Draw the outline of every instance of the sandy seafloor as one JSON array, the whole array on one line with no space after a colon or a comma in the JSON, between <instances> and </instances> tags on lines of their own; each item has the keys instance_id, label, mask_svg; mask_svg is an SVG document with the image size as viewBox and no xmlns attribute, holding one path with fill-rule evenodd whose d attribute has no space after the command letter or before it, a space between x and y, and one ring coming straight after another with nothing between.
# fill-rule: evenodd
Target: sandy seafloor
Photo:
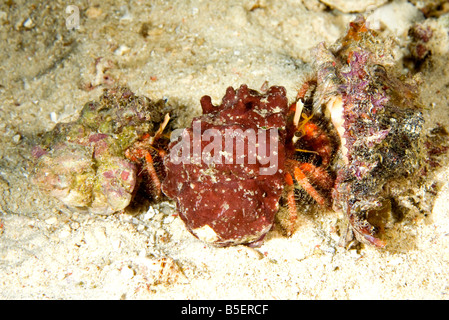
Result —
<instances>
[{"instance_id":1,"label":"sandy seafloor","mask_svg":"<svg viewBox=\"0 0 449 320\"><path fill-rule=\"evenodd\" d=\"M310 49L323 40L330 44L345 32L346 26L356 15L344 11L359 11L372 18L372 25L381 27L384 33L392 35L406 55L407 31L414 22L422 22L432 27L434 34L429 44L432 54L421 71L421 89L427 128L432 128L438 122L449 127L449 16L445 7L427 18L418 10L439 1L322 1L315 0L173 1L72 1L31 1L15 0L0 4L0 220L0 299L355 299L447 299L449 295L449 167L443 164L434 175L442 187L436 196L432 214L426 218L403 221L395 225L388 246L382 250L365 246L359 250L348 250L338 246L339 237L335 230L343 218L339 213L319 212L312 216L300 216L296 233L288 239L275 228L258 249L241 246L222 248L208 246L191 236L175 213L173 203L164 203L138 215L120 214L105 217L72 212L59 202L41 193L30 181L32 166L30 151L36 134L53 128L56 123L74 120L86 101L97 99L105 87L126 83L135 93L155 99L163 98L186 109L184 124L200 113L199 99L207 93L217 105L228 87L247 83L251 88L260 89L264 82L284 86L291 101L310 68ZM67 5L77 5L80 15L79 28L69 31L66 26Z\"/></svg>"}]
</instances>

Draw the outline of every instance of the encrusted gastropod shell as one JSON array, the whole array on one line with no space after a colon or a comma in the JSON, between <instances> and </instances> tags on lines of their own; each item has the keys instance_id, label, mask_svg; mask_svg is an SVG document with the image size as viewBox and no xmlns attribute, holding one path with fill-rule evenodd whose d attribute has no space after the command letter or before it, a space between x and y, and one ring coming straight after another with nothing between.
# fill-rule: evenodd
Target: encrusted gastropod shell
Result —
<instances>
[{"instance_id":1,"label":"encrusted gastropod shell","mask_svg":"<svg viewBox=\"0 0 449 320\"><path fill-rule=\"evenodd\" d=\"M156 130L167 112L165 102L161 100L154 102L147 98L135 96L126 86L106 90L98 101L87 102L76 121L57 125L55 129L44 134L40 140L40 144L33 149L33 154L36 159L33 179L42 190L60 200L69 207L79 210L83 210L99 214L110 214L125 209L131 202L138 186L138 166L134 163L125 158L125 151L143 136Z\"/></svg>"},{"instance_id":2,"label":"encrusted gastropod shell","mask_svg":"<svg viewBox=\"0 0 449 320\"><path fill-rule=\"evenodd\" d=\"M360 17L351 23L347 34L328 49L323 43L314 50L314 64L317 80L315 111L328 115L340 137L341 161L337 163L337 176L333 193L333 209L345 212L356 235L362 240L381 247L386 243L378 237L383 227L378 221L380 216L391 207L390 200L391 182L414 176L422 164L422 136L423 118L415 84L412 80L408 82L399 77L390 60L389 48L377 35L375 31L368 29L363 18Z\"/></svg>"}]
</instances>

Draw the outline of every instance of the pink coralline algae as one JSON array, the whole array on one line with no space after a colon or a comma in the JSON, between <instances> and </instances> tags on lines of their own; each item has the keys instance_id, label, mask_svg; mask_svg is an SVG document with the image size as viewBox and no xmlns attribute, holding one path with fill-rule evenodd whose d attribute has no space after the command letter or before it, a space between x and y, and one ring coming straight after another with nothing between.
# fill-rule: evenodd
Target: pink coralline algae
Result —
<instances>
[{"instance_id":1,"label":"pink coralline algae","mask_svg":"<svg viewBox=\"0 0 449 320\"><path fill-rule=\"evenodd\" d=\"M254 243L262 239L271 228L278 209L284 183L285 131L288 106L285 89L281 87L273 86L264 94L250 89L243 84L237 91L229 87L219 106L213 106L210 96L204 96L201 100L203 115L194 119L191 126L183 131L178 138L169 144L171 151L164 161L167 174L161 189L167 196L176 200L180 216L191 233L203 241L220 246Z\"/></svg>"}]
</instances>

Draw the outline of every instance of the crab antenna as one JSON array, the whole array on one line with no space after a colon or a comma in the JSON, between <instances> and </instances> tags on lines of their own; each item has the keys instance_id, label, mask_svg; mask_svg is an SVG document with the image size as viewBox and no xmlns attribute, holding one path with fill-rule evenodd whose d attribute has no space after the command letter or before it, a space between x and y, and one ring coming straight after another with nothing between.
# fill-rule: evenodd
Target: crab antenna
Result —
<instances>
[{"instance_id":1,"label":"crab antenna","mask_svg":"<svg viewBox=\"0 0 449 320\"><path fill-rule=\"evenodd\" d=\"M163 123L161 123L159 128L153 137L150 138L150 144L153 144L161 135L164 130L170 119L170 115L167 113L164 118L164 119Z\"/></svg>"}]
</instances>

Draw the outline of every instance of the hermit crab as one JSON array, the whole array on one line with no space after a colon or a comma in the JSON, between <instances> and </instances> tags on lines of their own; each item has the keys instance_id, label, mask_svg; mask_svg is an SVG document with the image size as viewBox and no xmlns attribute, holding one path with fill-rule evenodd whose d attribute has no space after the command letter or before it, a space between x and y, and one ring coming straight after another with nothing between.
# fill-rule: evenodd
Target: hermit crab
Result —
<instances>
[{"instance_id":1,"label":"hermit crab","mask_svg":"<svg viewBox=\"0 0 449 320\"><path fill-rule=\"evenodd\" d=\"M86 103L78 119L69 123L59 123L53 130L42 135L32 152L36 160L33 179L40 188L58 199L71 208L101 214L111 214L124 209L130 204L140 185L147 186L149 197L160 198L160 181L165 173L159 164L168 140L161 135L168 122L170 108L164 100L152 101L148 98L137 96L124 86L105 90L99 100ZM146 151L137 152L142 149Z\"/></svg>"},{"instance_id":2,"label":"hermit crab","mask_svg":"<svg viewBox=\"0 0 449 320\"><path fill-rule=\"evenodd\" d=\"M289 106L284 88L276 86L270 88L263 94L242 85L237 91L229 86L220 106L212 105L210 96L204 96L201 100L203 115L193 120L191 127L184 130L169 144L170 154L164 159L167 175L161 188L167 196L176 200L180 216L190 232L203 241L221 246L241 244L256 244L260 242L273 225L275 216L279 208L279 202L286 184L289 210L293 221L296 216L294 181L305 190L319 203L324 206L331 206L328 200L313 184L327 191L333 186L333 180L327 170L333 154L331 141L324 132L302 113L297 104ZM294 154L304 151L298 147L306 145L315 149L310 151L316 156L315 162L304 162Z\"/></svg>"},{"instance_id":3,"label":"hermit crab","mask_svg":"<svg viewBox=\"0 0 449 320\"><path fill-rule=\"evenodd\" d=\"M423 120L416 82L402 78L393 64L387 41L383 42L376 32L367 28L364 18L360 17L351 23L347 34L328 49L322 43L314 51L317 89L315 95L315 112L330 119L339 135L340 146L339 161L335 164L336 180L332 193L333 209L342 212L346 215L352 229L359 240L380 247L385 246L386 242L380 238L383 216L392 209L394 201L394 184L407 179L412 180L420 172L424 152L423 147Z\"/></svg>"},{"instance_id":4,"label":"hermit crab","mask_svg":"<svg viewBox=\"0 0 449 320\"><path fill-rule=\"evenodd\" d=\"M389 50L373 30L368 29L363 18L359 18L350 24L349 32L328 50L323 43L314 50L314 73L299 91L296 102L288 106L284 88L275 86L262 94L243 85L237 90L229 87L220 106L212 106L210 97L206 96L201 99L203 115L193 120L191 127L184 130L169 146L170 154L163 160L168 174L161 188L167 196L177 201L179 213L190 232L202 240L219 246L259 243L272 226L281 197L285 197L291 222L288 233L292 234L297 212L295 194L298 189L305 191L323 208L343 212L349 222L349 230L361 241L379 247L385 246L386 242L381 237L383 230L383 216L398 203L393 199L401 191L397 181L406 180L422 173L423 119L415 81L401 78L394 68ZM261 169L268 169L267 153L276 158L271 174L265 175ZM257 149L250 146L265 147L261 153ZM238 163L239 153L246 161ZM241 146L234 141L241 137Z\"/></svg>"},{"instance_id":5,"label":"hermit crab","mask_svg":"<svg viewBox=\"0 0 449 320\"><path fill-rule=\"evenodd\" d=\"M34 178L39 186L71 207L106 214L122 210L130 204L139 186L144 186L148 195L159 200L166 196L176 201L178 213L189 231L199 239L217 246L245 244L254 245L260 244L272 227L281 205L285 205L288 213L287 235L295 231L299 193L308 194L322 209L342 212L348 222L348 231L343 238L353 233L358 240L381 248L387 244L384 238L385 216L400 207L401 181L409 182L426 174L426 161L433 167L435 156L448 150L435 139L426 139L422 129L424 123L416 82L399 75L388 43L367 27L363 17L351 23L347 34L330 47L320 43L314 50L314 71L300 89L294 102L289 104L284 86L273 86L260 92L242 85L237 89L228 87L220 105L215 106L208 95L201 97L202 115L194 118L189 128L174 130L169 113L174 110L162 100L154 102L144 97L138 97L125 87L106 90L98 102L87 103L76 122L60 125L42 137L40 145L33 150L37 162ZM164 132L171 132L170 141Z\"/></svg>"}]
</instances>

